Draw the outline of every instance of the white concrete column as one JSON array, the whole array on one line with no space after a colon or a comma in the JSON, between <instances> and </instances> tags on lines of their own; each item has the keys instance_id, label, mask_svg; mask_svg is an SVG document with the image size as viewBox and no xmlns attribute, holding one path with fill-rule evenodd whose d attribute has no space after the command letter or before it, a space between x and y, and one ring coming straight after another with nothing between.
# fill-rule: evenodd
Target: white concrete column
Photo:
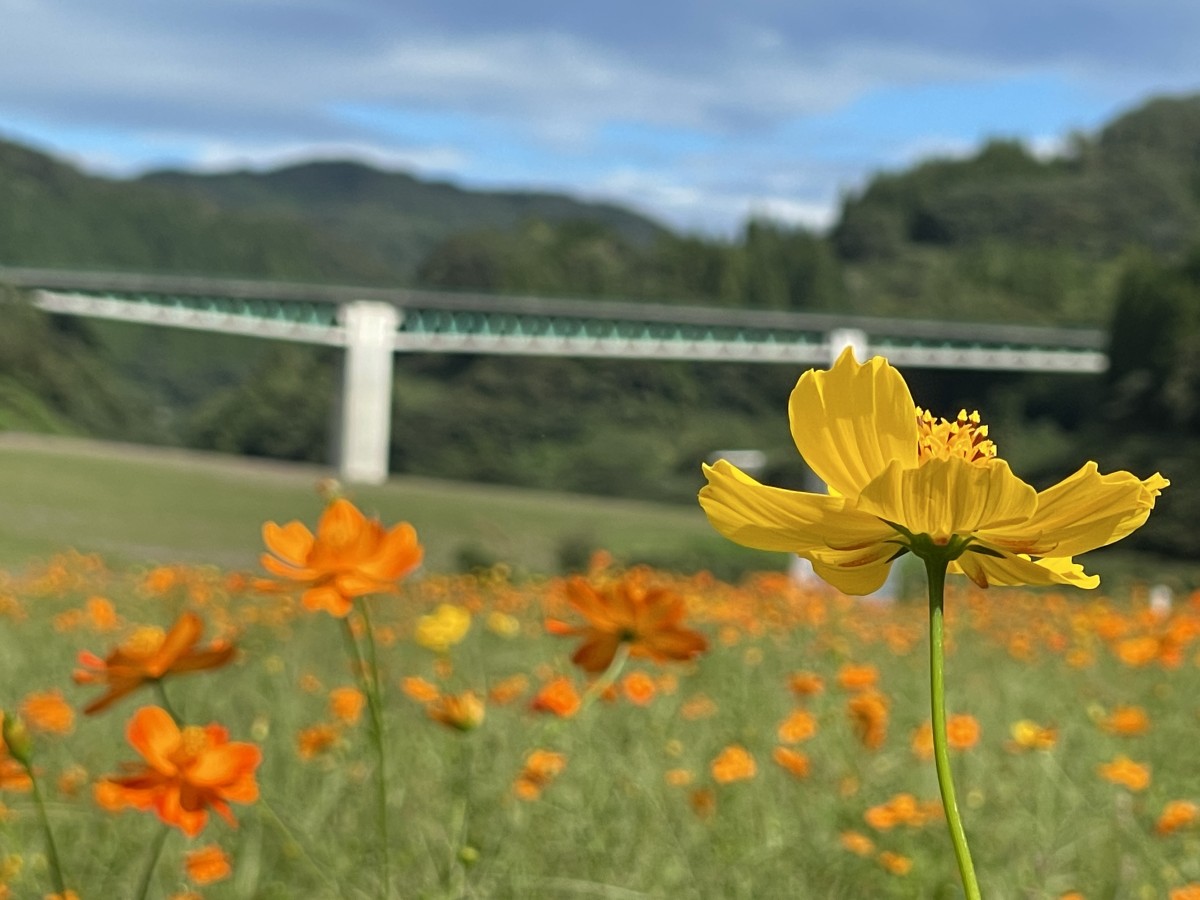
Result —
<instances>
[{"instance_id":1,"label":"white concrete column","mask_svg":"<svg viewBox=\"0 0 1200 900\"><path fill-rule=\"evenodd\" d=\"M393 305L377 302L355 301L341 306L339 317L346 333L346 346L343 364L342 392L339 422L337 463L340 479L347 483L381 484L387 480L393 381L393 360L395 336L399 322L399 311Z\"/></svg>"},{"instance_id":2,"label":"white concrete column","mask_svg":"<svg viewBox=\"0 0 1200 900\"><path fill-rule=\"evenodd\" d=\"M862 329L844 328L839 328L831 331L828 336L828 343L830 354L830 365L834 363L846 347L851 347L859 364L865 362L868 354L868 336Z\"/></svg>"}]
</instances>

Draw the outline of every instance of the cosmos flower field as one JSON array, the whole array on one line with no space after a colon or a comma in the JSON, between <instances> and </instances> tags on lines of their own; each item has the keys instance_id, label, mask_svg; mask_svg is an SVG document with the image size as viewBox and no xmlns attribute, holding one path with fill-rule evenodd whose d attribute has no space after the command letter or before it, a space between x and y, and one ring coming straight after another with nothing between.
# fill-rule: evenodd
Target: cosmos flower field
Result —
<instances>
[{"instance_id":1,"label":"cosmos flower field","mask_svg":"<svg viewBox=\"0 0 1200 900\"><path fill-rule=\"evenodd\" d=\"M20 673L0 693L9 744L0 768L0 896L227 898L363 897L608 898L955 897L962 891L946 842L928 736L927 613L923 599L881 604L767 572L730 585L708 576L622 568L601 552L578 577L513 578L503 566L462 576L407 569L393 590L364 590L343 618L303 602L306 586L266 573L187 565L113 568L98 556L65 552L0 575L0 647L6 672ZM1200 717L1200 595L1151 605L1145 591L976 589L960 577L951 581L946 602L949 736L959 795L984 894L989 897L1200 897L1200 796L1195 749ZM632 622L603 613L649 594L661 616ZM168 803L173 766L185 757L205 761ZM618 627L631 630L611 654L593 642Z\"/></svg>"}]
</instances>

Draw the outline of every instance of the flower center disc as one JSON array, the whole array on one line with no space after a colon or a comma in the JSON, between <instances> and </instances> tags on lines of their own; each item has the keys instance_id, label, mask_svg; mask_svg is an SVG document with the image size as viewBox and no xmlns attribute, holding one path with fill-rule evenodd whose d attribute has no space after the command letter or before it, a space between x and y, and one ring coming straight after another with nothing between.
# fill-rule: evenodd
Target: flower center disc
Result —
<instances>
[{"instance_id":1,"label":"flower center disc","mask_svg":"<svg viewBox=\"0 0 1200 900\"><path fill-rule=\"evenodd\" d=\"M922 464L933 459L943 459L958 458L977 465L984 464L996 456L996 446L988 437L988 425L982 424L978 411L973 411L969 414L963 408L953 420L935 417L928 411L918 407L916 411L918 427L918 461Z\"/></svg>"}]
</instances>

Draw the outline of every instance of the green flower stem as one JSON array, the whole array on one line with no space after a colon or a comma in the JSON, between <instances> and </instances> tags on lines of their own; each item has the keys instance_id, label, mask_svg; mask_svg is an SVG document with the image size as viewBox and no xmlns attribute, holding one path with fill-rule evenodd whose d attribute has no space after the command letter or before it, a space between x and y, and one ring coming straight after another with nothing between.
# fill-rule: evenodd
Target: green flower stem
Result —
<instances>
[{"instance_id":1,"label":"green flower stem","mask_svg":"<svg viewBox=\"0 0 1200 900\"><path fill-rule=\"evenodd\" d=\"M167 838L171 830L169 826L164 825L161 829L151 848L150 856L136 895L137 900L144 900L148 896L150 885L153 879L153 875L160 857Z\"/></svg>"},{"instance_id":2,"label":"green flower stem","mask_svg":"<svg viewBox=\"0 0 1200 900\"><path fill-rule=\"evenodd\" d=\"M285 850L294 850L306 863L313 873L319 877L331 891L330 896L336 896L339 892L338 886L330 878L325 868L316 861L307 847L298 840L286 823L279 815L265 797L260 796L256 804L260 817L267 818L279 832L285 841Z\"/></svg>"},{"instance_id":3,"label":"green flower stem","mask_svg":"<svg viewBox=\"0 0 1200 900\"><path fill-rule=\"evenodd\" d=\"M164 684L162 679L153 679L153 684L161 706L171 717L177 725L182 725L182 720L169 701Z\"/></svg>"},{"instance_id":4,"label":"green flower stem","mask_svg":"<svg viewBox=\"0 0 1200 900\"><path fill-rule=\"evenodd\" d=\"M381 855L381 895L384 899L391 897L391 874L390 843L388 829L386 761L383 719L380 692L380 683L374 635L364 599L355 606L361 616L364 627L364 637L368 646L369 662L365 660L358 642L354 634L348 617L343 618L344 632L358 681L367 699L371 725L371 740L376 759L377 797L377 813Z\"/></svg>"},{"instance_id":5,"label":"green flower stem","mask_svg":"<svg viewBox=\"0 0 1200 900\"><path fill-rule=\"evenodd\" d=\"M966 898L970 900L980 900L981 896L957 803L947 747L944 683L944 590L947 567L954 555L948 552L920 554L926 565L929 587L930 629L930 671L932 726L935 764L942 801L960 875Z\"/></svg>"},{"instance_id":6,"label":"green flower stem","mask_svg":"<svg viewBox=\"0 0 1200 900\"><path fill-rule=\"evenodd\" d=\"M40 823L44 832L48 861L51 875L56 892L64 896L66 892L65 881L57 848L46 810L42 792L32 767L26 760L20 760L31 782L32 792Z\"/></svg>"},{"instance_id":7,"label":"green flower stem","mask_svg":"<svg viewBox=\"0 0 1200 900\"><path fill-rule=\"evenodd\" d=\"M590 685L581 700L579 712L581 713L604 694L616 681L630 657L631 645L629 641L621 641L612 661L602 674Z\"/></svg>"}]
</instances>

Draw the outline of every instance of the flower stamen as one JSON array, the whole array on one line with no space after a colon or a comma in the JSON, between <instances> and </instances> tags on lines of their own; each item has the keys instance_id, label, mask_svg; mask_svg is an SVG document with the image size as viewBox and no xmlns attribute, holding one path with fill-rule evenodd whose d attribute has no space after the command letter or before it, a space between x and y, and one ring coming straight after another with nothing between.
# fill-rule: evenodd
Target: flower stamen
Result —
<instances>
[{"instance_id":1,"label":"flower stamen","mask_svg":"<svg viewBox=\"0 0 1200 900\"><path fill-rule=\"evenodd\" d=\"M927 410L917 407L916 412L918 428L918 461L922 464L933 459L959 458L975 464L983 464L997 456L996 445L988 438L988 426L982 423L978 411L967 413L965 409L960 410L955 419L936 418Z\"/></svg>"}]
</instances>

